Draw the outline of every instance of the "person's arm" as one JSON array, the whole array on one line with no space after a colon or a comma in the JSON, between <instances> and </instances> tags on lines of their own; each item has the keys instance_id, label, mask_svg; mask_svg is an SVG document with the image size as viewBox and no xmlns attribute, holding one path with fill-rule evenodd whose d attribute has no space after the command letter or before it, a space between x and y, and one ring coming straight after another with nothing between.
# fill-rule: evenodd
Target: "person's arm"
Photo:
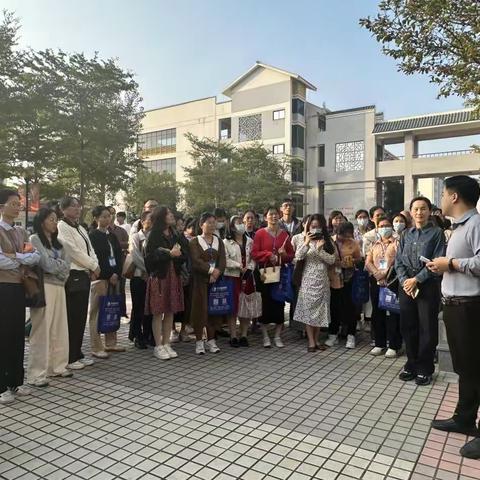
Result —
<instances>
[{"instance_id":1,"label":"person's arm","mask_svg":"<svg viewBox=\"0 0 480 480\"><path fill-rule=\"evenodd\" d=\"M433 245L433 249L432 258L436 258L443 257L445 253L445 238L442 230L438 229L435 235L432 239ZM428 269L426 264L421 270L415 277L418 283L423 283L428 280L439 276L435 273Z\"/></svg>"},{"instance_id":2,"label":"person's arm","mask_svg":"<svg viewBox=\"0 0 480 480\"><path fill-rule=\"evenodd\" d=\"M115 258L116 265L114 268L114 273L115 273L120 277L122 273L123 259L123 251L120 243L118 239L115 235L108 235L111 236L112 244L113 249Z\"/></svg>"},{"instance_id":3,"label":"person's arm","mask_svg":"<svg viewBox=\"0 0 480 480\"><path fill-rule=\"evenodd\" d=\"M264 248L263 242L264 230L259 230L256 234L253 241L252 254L253 259L258 263L263 264L267 264L272 256L272 251Z\"/></svg>"},{"instance_id":4,"label":"person's arm","mask_svg":"<svg viewBox=\"0 0 480 480\"><path fill-rule=\"evenodd\" d=\"M253 240L248 237L247 236L247 240L245 248L246 250L246 268L249 270L254 271L256 267L256 263L252 257L252 254Z\"/></svg>"},{"instance_id":5,"label":"person's arm","mask_svg":"<svg viewBox=\"0 0 480 480\"><path fill-rule=\"evenodd\" d=\"M203 274L207 277L211 272L211 267L209 263L201 258L200 254L201 252L201 248L198 242L198 240L194 239L189 244L189 249L192 266L192 271Z\"/></svg>"},{"instance_id":6,"label":"person's arm","mask_svg":"<svg viewBox=\"0 0 480 480\"><path fill-rule=\"evenodd\" d=\"M282 263L286 264L292 262L295 256L295 252L291 243L290 236L285 232L286 234L286 238L281 242L283 243L285 252L281 255L282 259Z\"/></svg>"},{"instance_id":7,"label":"person's arm","mask_svg":"<svg viewBox=\"0 0 480 480\"><path fill-rule=\"evenodd\" d=\"M300 261L306 258L306 256L310 249L310 244L306 244L303 240L297 247L296 251L295 252L295 257L294 257L296 261Z\"/></svg>"},{"instance_id":8,"label":"person's arm","mask_svg":"<svg viewBox=\"0 0 480 480\"><path fill-rule=\"evenodd\" d=\"M142 272L146 272L145 262L140 246L140 238L139 233L135 233L132 237L131 242L131 252L132 260L136 268L139 268Z\"/></svg>"},{"instance_id":9,"label":"person's arm","mask_svg":"<svg viewBox=\"0 0 480 480\"><path fill-rule=\"evenodd\" d=\"M32 235L29 240L39 253L40 256L39 265L44 271L50 274L63 276L66 272L66 267L70 265L61 258L56 258L51 257L48 250L42 243L40 239L37 235Z\"/></svg>"},{"instance_id":10,"label":"person's arm","mask_svg":"<svg viewBox=\"0 0 480 480\"><path fill-rule=\"evenodd\" d=\"M400 239L395 260L395 269L400 285L403 286L405 280L410 279L407 273L407 269L403 262L402 258L406 235L402 235L401 239Z\"/></svg>"},{"instance_id":11,"label":"person's arm","mask_svg":"<svg viewBox=\"0 0 480 480\"><path fill-rule=\"evenodd\" d=\"M4 255L0 246L0 270L13 270L18 268L20 264L12 254L12 257L8 256L5 253Z\"/></svg>"},{"instance_id":12,"label":"person's arm","mask_svg":"<svg viewBox=\"0 0 480 480\"><path fill-rule=\"evenodd\" d=\"M234 258L233 253L233 248L229 248L230 246L228 242L230 241L226 239L223 242L225 247L226 259L226 268L233 269L241 269L243 265L239 262L233 259Z\"/></svg>"},{"instance_id":13,"label":"person's arm","mask_svg":"<svg viewBox=\"0 0 480 480\"><path fill-rule=\"evenodd\" d=\"M366 259L365 268L371 275L374 275L377 270L377 269L375 266L373 258L373 249L370 249L370 250L367 255Z\"/></svg>"},{"instance_id":14,"label":"person's arm","mask_svg":"<svg viewBox=\"0 0 480 480\"><path fill-rule=\"evenodd\" d=\"M90 255L76 245L75 236L80 235L75 229L64 222L60 221L58 225L58 237L70 257L72 262L81 267L87 270L94 271L99 267L98 261L92 245L88 236L83 232L90 249ZM83 238L78 239L83 243L85 242Z\"/></svg>"},{"instance_id":15,"label":"person's arm","mask_svg":"<svg viewBox=\"0 0 480 480\"><path fill-rule=\"evenodd\" d=\"M219 241L218 259L217 260L216 265L216 269L218 269L220 273L222 276L226 268L226 257L225 246L222 241Z\"/></svg>"}]
</instances>

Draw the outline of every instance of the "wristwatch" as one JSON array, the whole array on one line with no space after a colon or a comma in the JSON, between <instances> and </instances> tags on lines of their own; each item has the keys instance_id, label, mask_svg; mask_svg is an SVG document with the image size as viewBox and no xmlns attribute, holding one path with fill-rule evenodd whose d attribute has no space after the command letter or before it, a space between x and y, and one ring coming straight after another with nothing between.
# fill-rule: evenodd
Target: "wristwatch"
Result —
<instances>
[{"instance_id":1,"label":"wristwatch","mask_svg":"<svg viewBox=\"0 0 480 480\"><path fill-rule=\"evenodd\" d=\"M454 258L450 258L448 262L448 268L449 272L453 273L454 272L456 271L453 264Z\"/></svg>"}]
</instances>

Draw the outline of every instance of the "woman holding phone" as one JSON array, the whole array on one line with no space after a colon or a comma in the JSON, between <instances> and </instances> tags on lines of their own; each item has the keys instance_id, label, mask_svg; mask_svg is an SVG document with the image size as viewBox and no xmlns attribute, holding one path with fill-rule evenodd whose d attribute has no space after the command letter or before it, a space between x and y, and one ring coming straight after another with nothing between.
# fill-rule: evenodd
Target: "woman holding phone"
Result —
<instances>
[{"instance_id":1,"label":"woman holding phone","mask_svg":"<svg viewBox=\"0 0 480 480\"><path fill-rule=\"evenodd\" d=\"M296 250L295 258L297 262L297 268L303 269L297 303L294 315L294 320L305 324L308 341L308 352L313 352L326 347L318 345L318 338L321 327L328 327L330 320L330 288L328 274L328 267L334 264L336 259L334 246L329 234L325 218L319 214L313 214L308 220L304 228L303 240Z\"/></svg>"}]
</instances>

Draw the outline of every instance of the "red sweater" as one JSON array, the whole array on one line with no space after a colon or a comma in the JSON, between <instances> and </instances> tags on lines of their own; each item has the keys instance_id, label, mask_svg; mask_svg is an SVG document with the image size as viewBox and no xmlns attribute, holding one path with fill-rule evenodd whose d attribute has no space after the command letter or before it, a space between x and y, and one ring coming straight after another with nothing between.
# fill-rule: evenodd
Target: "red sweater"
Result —
<instances>
[{"instance_id":1,"label":"red sweater","mask_svg":"<svg viewBox=\"0 0 480 480\"><path fill-rule=\"evenodd\" d=\"M262 228L256 232L252 249L252 256L254 260L262 266L270 264L270 256L274 254L278 255L278 250L284 245L285 252L282 256L282 264L291 263L294 257L294 252L289 235L285 230L280 230L275 238L270 234L266 228Z\"/></svg>"}]
</instances>

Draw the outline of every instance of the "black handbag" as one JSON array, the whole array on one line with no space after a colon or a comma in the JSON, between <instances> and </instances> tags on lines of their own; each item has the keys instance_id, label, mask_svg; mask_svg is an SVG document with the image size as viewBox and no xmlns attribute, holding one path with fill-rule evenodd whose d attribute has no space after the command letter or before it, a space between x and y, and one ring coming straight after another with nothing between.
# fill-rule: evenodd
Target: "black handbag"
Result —
<instances>
[{"instance_id":1,"label":"black handbag","mask_svg":"<svg viewBox=\"0 0 480 480\"><path fill-rule=\"evenodd\" d=\"M386 278L386 282L388 289L389 289L397 295L398 295L399 289L399 281L394 267L393 266L388 270Z\"/></svg>"},{"instance_id":2,"label":"black handbag","mask_svg":"<svg viewBox=\"0 0 480 480\"><path fill-rule=\"evenodd\" d=\"M39 266L29 267L27 274L26 272L23 278L23 283L25 290L25 301L26 307L35 308L42 308L46 306L44 284L44 276L43 271Z\"/></svg>"},{"instance_id":3,"label":"black handbag","mask_svg":"<svg viewBox=\"0 0 480 480\"><path fill-rule=\"evenodd\" d=\"M90 289L90 278L87 272L78 270L71 270L65 286L66 291L71 293L89 291Z\"/></svg>"}]
</instances>

